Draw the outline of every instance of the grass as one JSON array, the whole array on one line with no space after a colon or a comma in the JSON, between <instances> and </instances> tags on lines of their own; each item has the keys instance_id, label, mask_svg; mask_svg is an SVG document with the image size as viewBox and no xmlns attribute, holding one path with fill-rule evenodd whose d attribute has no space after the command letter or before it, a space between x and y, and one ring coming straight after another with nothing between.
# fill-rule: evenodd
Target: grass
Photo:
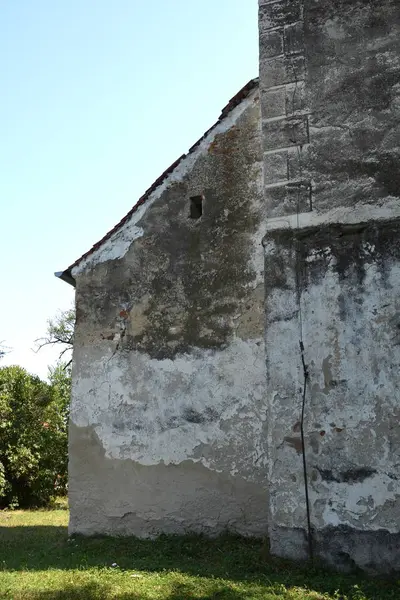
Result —
<instances>
[{"instance_id":1,"label":"grass","mask_svg":"<svg viewBox=\"0 0 400 600\"><path fill-rule=\"evenodd\" d=\"M230 537L224 537L211 541L197 536L179 537L161 537L155 541L145 541L132 538L68 538L67 529L68 511L65 505L53 510L0 512L0 600L67 600L71 599L98 600L189 600L400 600L400 582L369 579L360 575L342 575L303 565L297 565L270 558L262 542Z\"/></svg>"}]
</instances>

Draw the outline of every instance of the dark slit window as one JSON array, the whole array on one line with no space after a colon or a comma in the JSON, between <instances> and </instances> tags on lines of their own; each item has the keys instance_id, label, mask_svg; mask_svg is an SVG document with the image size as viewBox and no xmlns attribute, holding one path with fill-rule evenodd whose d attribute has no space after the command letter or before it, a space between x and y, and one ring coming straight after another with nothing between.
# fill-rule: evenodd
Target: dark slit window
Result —
<instances>
[{"instance_id":1,"label":"dark slit window","mask_svg":"<svg viewBox=\"0 0 400 600\"><path fill-rule=\"evenodd\" d=\"M203 196L198 195L200 196L194 196L190 198L190 218L193 219L198 219L202 216L203 212Z\"/></svg>"}]
</instances>

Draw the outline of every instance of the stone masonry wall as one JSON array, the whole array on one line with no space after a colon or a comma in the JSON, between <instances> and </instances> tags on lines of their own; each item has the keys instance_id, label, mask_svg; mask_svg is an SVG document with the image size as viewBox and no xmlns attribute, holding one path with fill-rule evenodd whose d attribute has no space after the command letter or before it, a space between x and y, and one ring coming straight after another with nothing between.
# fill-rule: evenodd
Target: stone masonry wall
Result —
<instances>
[{"instance_id":1,"label":"stone masonry wall","mask_svg":"<svg viewBox=\"0 0 400 600\"><path fill-rule=\"evenodd\" d=\"M265 385L263 247L265 216L261 182L260 107L257 89L210 131L148 199L143 207L107 242L72 271L76 281L77 318L73 362L73 383L70 432L70 532L135 534L141 536L192 531L215 535L226 529L246 534L265 535L267 528L266 425ZM190 198L203 195L203 215L198 219L190 219Z\"/></svg>"},{"instance_id":2,"label":"stone masonry wall","mask_svg":"<svg viewBox=\"0 0 400 600\"><path fill-rule=\"evenodd\" d=\"M398 247L400 208L400 184L398 173L400 138L400 5L395 1L342 0L260 1L260 78L264 163L264 191L267 214L267 232L265 240L267 387L268 391L269 525L272 553L293 558L307 557L309 552L303 457L305 451L313 552L342 569L357 565L372 572L400 569L400 467L398 421L400 407L399 388L400 347L397 333L400 321L400 258ZM304 448L301 434L304 387L305 391Z\"/></svg>"}]
</instances>

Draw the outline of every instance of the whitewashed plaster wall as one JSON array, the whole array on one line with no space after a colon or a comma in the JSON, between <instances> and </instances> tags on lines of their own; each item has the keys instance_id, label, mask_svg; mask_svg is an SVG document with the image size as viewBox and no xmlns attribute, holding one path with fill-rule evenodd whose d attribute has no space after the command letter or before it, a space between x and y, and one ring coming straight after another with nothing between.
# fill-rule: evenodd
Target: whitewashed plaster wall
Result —
<instances>
[{"instance_id":1,"label":"whitewashed plaster wall","mask_svg":"<svg viewBox=\"0 0 400 600\"><path fill-rule=\"evenodd\" d=\"M74 352L70 440L70 532L92 533L105 532L151 536L161 532L199 531L213 536L226 529L259 536L267 532L266 417L264 327L263 237L265 229L261 174L259 99L256 89L224 118L178 166L123 227L72 271L77 283L77 321ZM188 219L189 197L204 194L204 214L198 222Z\"/></svg>"},{"instance_id":2,"label":"whitewashed plaster wall","mask_svg":"<svg viewBox=\"0 0 400 600\"><path fill-rule=\"evenodd\" d=\"M297 243L281 244L286 235L280 233L278 245L270 238L266 240L267 260L286 261L287 269L283 276L266 267L267 279L276 283L267 298L268 394L269 398L268 429L271 542L276 552L293 557L307 556L307 522L301 434L301 416L304 385L306 386L304 424L307 477L313 541L316 552L338 566L343 566L340 552L364 568L391 570L399 559L400 478L399 385L400 359L399 333L400 313L400 264L396 244L398 223L385 223L378 228L366 225L355 231L342 232L335 240L335 231L327 226L325 236L320 232L317 240L307 235ZM299 340L303 342L308 379L305 384Z\"/></svg>"}]
</instances>

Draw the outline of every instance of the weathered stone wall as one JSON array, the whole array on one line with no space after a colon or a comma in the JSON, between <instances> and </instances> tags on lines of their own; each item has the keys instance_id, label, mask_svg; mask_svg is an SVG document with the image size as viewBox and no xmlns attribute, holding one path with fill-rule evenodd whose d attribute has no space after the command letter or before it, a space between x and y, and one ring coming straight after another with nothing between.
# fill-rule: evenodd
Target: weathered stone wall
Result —
<instances>
[{"instance_id":1,"label":"weathered stone wall","mask_svg":"<svg viewBox=\"0 0 400 600\"><path fill-rule=\"evenodd\" d=\"M270 535L272 552L295 558L308 555L301 416L305 385L304 433L313 551L339 567L355 565L372 570L387 571L400 567L400 465L398 420L400 415L399 379L400 267L399 245L400 189L398 174L400 131L400 3L393 1L342 0L260 1L260 86L263 130L264 190L268 217L265 244L267 377L268 383L268 432L270 499ZM300 341L304 347L305 376Z\"/></svg>"},{"instance_id":2,"label":"weathered stone wall","mask_svg":"<svg viewBox=\"0 0 400 600\"><path fill-rule=\"evenodd\" d=\"M245 534L263 535L267 530L266 423L264 333L263 239L265 222L261 177L262 171L259 98L257 89L238 105L187 155L130 220L73 271L76 282L77 319L73 363L73 383L70 438L70 531L85 533L118 533L148 536L163 532L199 531L213 535L227 528ZM202 218L189 219L190 197L204 195Z\"/></svg>"},{"instance_id":3,"label":"weathered stone wall","mask_svg":"<svg viewBox=\"0 0 400 600\"><path fill-rule=\"evenodd\" d=\"M267 247L266 274L270 287L267 298L268 316L267 335L270 399L269 422L275 424L269 430L272 542L274 552L294 557L307 556L306 529L306 510L300 428L304 379L299 342L303 339L308 375L304 427L312 528L316 552L338 566L349 566L352 560L361 567L381 569L400 564L399 526L400 510L400 433L398 425L400 414L399 389L400 357L399 341L400 307L400 253L398 241L399 220L379 226L373 223L358 225L326 225L314 233L304 230L268 237ZM282 272L272 265L273 259L286 265ZM300 311L296 299L299 290Z\"/></svg>"}]
</instances>

